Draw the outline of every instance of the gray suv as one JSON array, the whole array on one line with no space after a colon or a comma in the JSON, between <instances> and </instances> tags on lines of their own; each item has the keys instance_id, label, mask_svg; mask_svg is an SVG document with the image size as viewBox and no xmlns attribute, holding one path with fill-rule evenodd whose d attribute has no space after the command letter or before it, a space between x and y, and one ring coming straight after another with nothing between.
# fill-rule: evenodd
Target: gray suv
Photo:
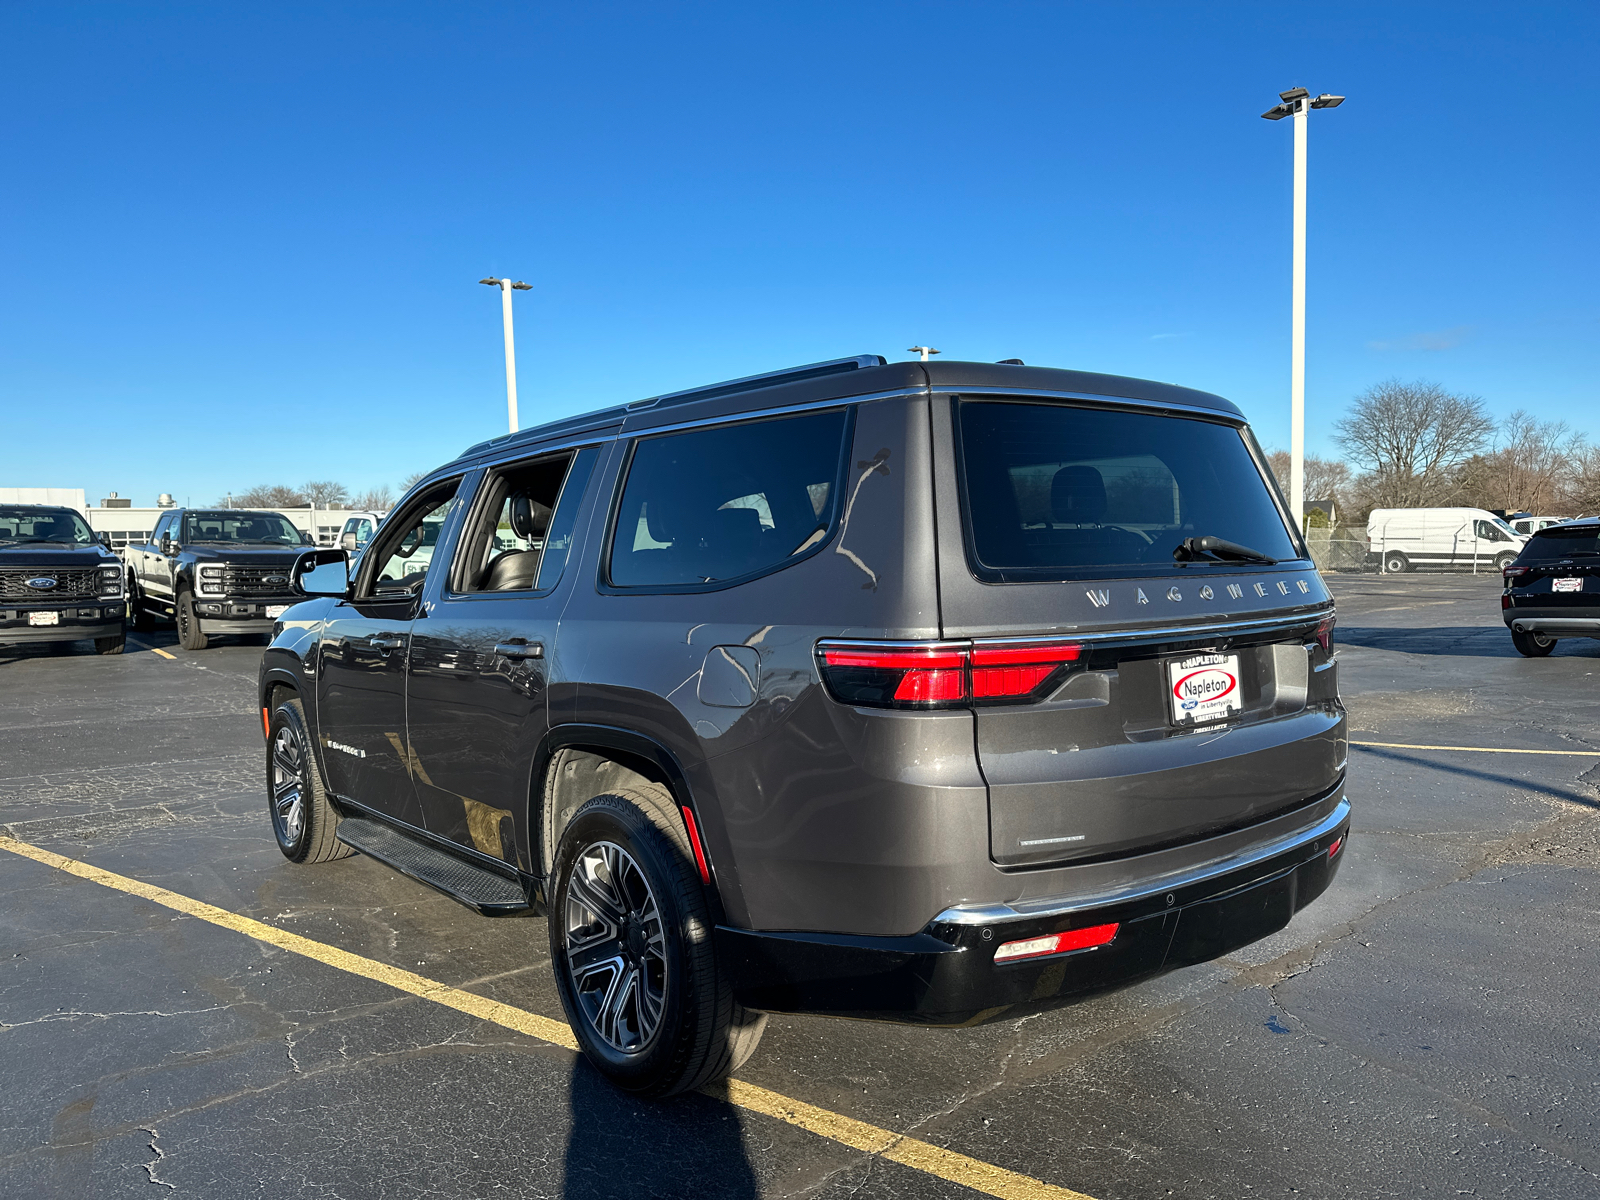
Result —
<instances>
[{"instance_id":1,"label":"gray suv","mask_svg":"<svg viewBox=\"0 0 1600 1200\"><path fill-rule=\"evenodd\" d=\"M416 484L351 569L343 550L303 553L293 575L304 601L281 615L259 675L271 818L283 854L300 863L366 853L488 915L544 913L565 1012L589 1058L620 1087L651 1096L683 1091L730 1072L754 1049L768 1012L801 1012L939 1025L969 1025L1058 1005L1227 952L1278 930L1331 883L1347 836L1346 727L1331 650L1334 609L1238 408L1214 395L1148 381L1008 364L896 363L865 355L658 397L482 442Z\"/></svg>"}]
</instances>

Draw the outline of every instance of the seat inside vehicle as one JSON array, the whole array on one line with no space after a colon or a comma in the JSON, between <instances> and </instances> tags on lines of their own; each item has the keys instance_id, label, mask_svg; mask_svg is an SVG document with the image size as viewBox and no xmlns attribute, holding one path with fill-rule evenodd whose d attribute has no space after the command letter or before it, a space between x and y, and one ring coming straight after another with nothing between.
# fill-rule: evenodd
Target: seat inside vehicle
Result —
<instances>
[{"instance_id":1,"label":"seat inside vehicle","mask_svg":"<svg viewBox=\"0 0 1600 1200\"><path fill-rule=\"evenodd\" d=\"M525 494L509 497L510 528L516 537L528 542L540 541L540 548L510 549L499 552L489 563L483 587L487 591L510 591L531 589L535 586L542 549L542 541L547 531L552 511L551 507Z\"/></svg>"}]
</instances>

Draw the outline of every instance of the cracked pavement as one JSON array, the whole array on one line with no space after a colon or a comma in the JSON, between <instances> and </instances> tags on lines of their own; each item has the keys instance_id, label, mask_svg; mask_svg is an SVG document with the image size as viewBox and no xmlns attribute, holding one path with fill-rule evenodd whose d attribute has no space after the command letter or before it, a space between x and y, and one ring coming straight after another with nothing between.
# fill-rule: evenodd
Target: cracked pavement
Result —
<instances>
[{"instance_id":1,"label":"cracked pavement","mask_svg":"<svg viewBox=\"0 0 1600 1200\"><path fill-rule=\"evenodd\" d=\"M1600 1196L1600 1024L1593 1000L1600 978L1600 642L1563 642L1548 660L1518 658L1499 619L1495 577L1335 577L1341 680L1355 741L1587 751L1593 758L1353 747L1349 778L1355 829L1336 885L1281 933L1223 959L1060 1010L967 1031L775 1017L743 1080L1093 1196ZM657 1105L618 1096L569 1052L20 858L0 856L0 1194L63 1197L182 1194L200 1197L945 1197L977 1194L701 1095ZM253 679L260 645L248 642L185 655L162 632L141 638L178 656L172 662L133 647L121 658L0 650L0 832L540 1014L559 1016L540 919L487 921L364 857L300 869L281 860L267 826Z\"/></svg>"}]
</instances>

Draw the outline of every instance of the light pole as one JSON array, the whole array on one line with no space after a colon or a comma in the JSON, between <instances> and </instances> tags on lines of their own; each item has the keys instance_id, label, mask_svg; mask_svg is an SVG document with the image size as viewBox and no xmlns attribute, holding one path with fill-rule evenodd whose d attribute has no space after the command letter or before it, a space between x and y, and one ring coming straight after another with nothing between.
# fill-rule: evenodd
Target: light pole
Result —
<instances>
[{"instance_id":1,"label":"light pole","mask_svg":"<svg viewBox=\"0 0 1600 1200\"><path fill-rule=\"evenodd\" d=\"M930 355L939 354L940 350L926 346L919 345L908 348L908 352L920 353L920 361L926 362L929 361Z\"/></svg>"},{"instance_id":2,"label":"light pole","mask_svg":"<svg viewBox=\"0 0 1600 1200\"><path fill-rule=\"evenodd\" d=\"M1307 118L1310 108L1333 108L1343 103L1345 97L1326 93L1313 98L1305 88L1297 87L1280 93L1281 103L1261 115L1265 119L1276 121L1291 115L1295 118L1293 179L1294 183L1291 382L1290 506L1293 517L1302 529L1304 524L1304 390Z\"/></svg>"},{"instance_id":3,"label":"light pole","mask_svg":"<svg viewBox=\"0 0 1600 1200\"><path fill-rule=\"evenodd\" d=\"M506 379L509 431L515 433L519 427L516 381L515 358L511 296L512 290L531 290L531 286L521 281L513 282L508 279L484 278L479 283L500 288L502 295L503 325L506 371Z\"/></svg>"}]
</instances>

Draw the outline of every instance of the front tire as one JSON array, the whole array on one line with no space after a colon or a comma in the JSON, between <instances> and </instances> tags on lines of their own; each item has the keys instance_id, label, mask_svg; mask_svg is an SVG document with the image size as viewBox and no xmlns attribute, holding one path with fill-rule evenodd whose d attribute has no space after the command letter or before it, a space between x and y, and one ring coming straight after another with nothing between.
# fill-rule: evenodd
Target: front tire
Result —
<instances>
[{"instance_id":1,"label":"front tire","mask_svg":"<svg viewBox=\"0 0 1600 1200\"><path fill-rule=\"evenodd\" d=\"M551 952L563 1008L584 1052L594 1066L623 1091L654 1098L670 1096L727 1076L747 1059L758 1043L767 1018L738 1006L714 952L710 913L697 869L657 824L624 795L596 796L581 807L564 830L555 857L549 921Z\"/></svg>"},{"instance_id":2,"label":"front tire","mask_svg":"<svg viewBox=\"0 0 1600 1200\"><path fill-rule=\"evenodd\" d=\"M1393 574L1406 572L1412 569L1408 558L1401 552L1387 552L1383 559L1385 572Z\"/></svg>"},{"instance_id":3,"label":"front tire","mask_svg":"<svg viewBox=\"0 0 1600 1200\"><path fill-rule=\"evenodd\" d=\"M200 630L199 620L195 613L192 592L184 591L179 594L176 619L177 628L180 644L187 651L197 651L206 649L208 645L208 636Z\"/></svg>"},{"instance_id":4,"label":"front tire","mask_svg":"<svg viewBox=\"0 0 1600 1200\"><path fill-rule=\"evenodd\" d=\"M298 697L278 703L270 720L266 764L269 812L278 848L290 862L300 863L320 863L350 856L354 851L337 839L339 819L328 800Z\"/></svg>"},{"instance_id":5,"label":"front tire","mask_svg":"<svg viewBox=\"0 0 1600 1200\"><path fill-rule=\"evenodd\" d=\"M1537 633L1523 633L1513 630L1511 636L1515 647L1522 656L1533 658L1548 656L1555 647L1557 639L1548 635Z\"/></svg>"}]
</instances>

